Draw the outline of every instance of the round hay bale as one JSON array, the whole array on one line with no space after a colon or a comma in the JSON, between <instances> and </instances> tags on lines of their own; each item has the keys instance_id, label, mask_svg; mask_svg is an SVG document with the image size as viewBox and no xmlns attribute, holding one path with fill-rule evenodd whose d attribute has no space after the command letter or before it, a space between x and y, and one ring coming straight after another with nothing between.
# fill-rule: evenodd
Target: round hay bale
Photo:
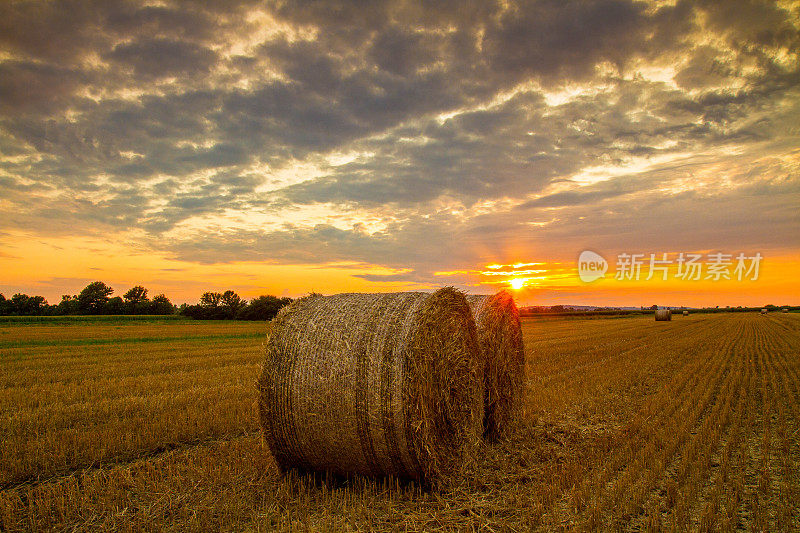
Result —
<instances>
[{"instance_id":1,"label":"round hay bale","mask_svg":"<svg viewBox=\"0 0 800 533\"><path fill-rule=\"evenodd\" d=\"M382 476L391 475L433 483L458 467L476 440L475 401L481 386L479 349L474 321L464 295L451 287L432 293L346 294L302 298L285 308L274 320L266 346L266 356L259 384L259 411L265 439L279 467Z\"/></svg>"},{"instance_id":2,"label":"round hay bale","mask_svg":"<svg viewBox=\"0 0 800 533\"><path fill-rule=\"evenodd\" d=\"M483 412L482 434L489 440L495 440L506 433L517 413L519 400L521 395L525 368L525 355L519 313L511 293L505 290L493 295L471 295L467 297L474 316L478 332L478 337L484 361Z\"/></svg>"},{"instance_id":3,"label":"round hay bale","mask_svg":"<svg viewBox=\"0 0 800 533\"><path fill-rule=\"evenodd\" d=\"M671 310L667 309L657 309L655 312L655 321L671 321L671 314L672 316Z\"/></svg>"},{"instance_id":4,"label":"round hay bale","mask_svg":"<svg viewBox=\"0 0 800 533\"><path fill-rule=\"evenodd\" d=\"M689 315L689 311L685 310L682 313L683 316L687 316Z\"/></svg>"}]
</instances>

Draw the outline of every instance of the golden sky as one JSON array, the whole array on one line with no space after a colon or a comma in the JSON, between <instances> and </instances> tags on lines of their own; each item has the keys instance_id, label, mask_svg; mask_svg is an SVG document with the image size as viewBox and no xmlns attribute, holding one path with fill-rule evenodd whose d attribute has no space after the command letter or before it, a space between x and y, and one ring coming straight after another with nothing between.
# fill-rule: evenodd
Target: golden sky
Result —
<instances>
[{"instance_id":1,"label":"golden sky","mask_svg":"<svg viewBox=\"0 0 800 533\"><path fill-rule=\"evenodd\" d=\"M800 5L795 2L640 2L624 0L445 3L424 9L407 2L376 2L352 8L339 3L5 2L0 10L0 293L42 294L52 303L98 279L122 292L139 283L180 303L195 302L205 290L234 289L247 299L262 294L297 296L309 292L428 290L449 284L474 293L514 286L520 303L534 305L800 305L800 40ZM758 280L615 280L613 271L619 254L762 254ZM604 278L587 284L578 278L577 258L584 249L599 253L613 267Z\"/></svg>"}]
</instances>

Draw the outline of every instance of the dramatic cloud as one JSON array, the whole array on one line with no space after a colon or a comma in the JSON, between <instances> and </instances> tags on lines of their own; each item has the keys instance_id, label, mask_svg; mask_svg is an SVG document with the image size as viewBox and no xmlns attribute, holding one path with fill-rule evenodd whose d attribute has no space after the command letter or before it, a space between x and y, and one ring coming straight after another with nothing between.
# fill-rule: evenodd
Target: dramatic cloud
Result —
<instances>
[{"instance_id":1,"label":"dramatic cloud","mask_svg":"<svg viewBox=\"0 0 800 533\"><path fill-rule=\"evenodd\" d=\"M373 282L441 283L441 271L470 271L491 260L570 259L583 247L682 249L762 248L797 253L800 197L800 6L790 2L732 1L641 2L628 0L441 2L427 7L405 2L148 3L144 2L13 2L0 5L0 203L8 215L0 219L1 240L21 232L75 237L117 235L165 256L202 265L240 261L324 265L348 260L391 270L358 277Z\"/></svg>"}]
</instances>

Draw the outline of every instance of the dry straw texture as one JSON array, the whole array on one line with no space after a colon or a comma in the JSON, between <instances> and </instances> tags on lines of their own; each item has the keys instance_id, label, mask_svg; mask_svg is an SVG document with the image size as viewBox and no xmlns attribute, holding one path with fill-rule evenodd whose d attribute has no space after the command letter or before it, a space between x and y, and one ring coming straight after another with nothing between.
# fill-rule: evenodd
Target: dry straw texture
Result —
<instances>
[{"instance_id":1,"label":"dry straw texture","mask_svg":"<svg viewBox=\"0 0 800 533\"><path fill-rule=\"evenodd\" d=\"M667 309L659 309L655 311L655 321L671 321L672 315L671 310Z\"/></svg>"},{"instance_id":2,"label":"dry straw texture","mask_svg":"<svg viewBox=\"0 0 800 533\"><path fill-rule=\"evenodd\" d=\"M484 360L483 435L490 440L495 440L505 433L511 426L517 410L524 375L525 357L519 314L512 295L507 291L502 291L492 296L475 295L467 297L475 318L480 346Z\"/></svg>"},{"instance_id":3,"label":"dry straw texture","mask_svg":"<svg viewBox=\"0 0 800 533\"><path fill-rule=\"evenodd\" d=\"M260 381L260 413L265 439L280 467L325 471L341 474L393 475L433 483L457 469L474 439L475 418L474 399L480 389L480 358L474 321L464 295L451 287L433 293L343 294L326 297L315 295L299 300L283 310L275 320L266 347L266 357Z\"/></svg>"}]
</instances>

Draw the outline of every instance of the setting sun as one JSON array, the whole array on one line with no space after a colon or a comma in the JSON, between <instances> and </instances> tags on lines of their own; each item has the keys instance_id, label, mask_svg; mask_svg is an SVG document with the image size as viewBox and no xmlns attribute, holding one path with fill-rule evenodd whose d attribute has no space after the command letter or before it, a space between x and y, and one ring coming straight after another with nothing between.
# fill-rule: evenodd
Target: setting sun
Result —
<instances>
[{"instance_id":1,"label":"setting sun","mask_svg":"<svg viewBox=\"0 0 800 533\"><path fill-rule=\"evenodd\" d=\"M526 279L524 278L516 278L509 280L510 286L511 284L512 289L517 290L521 289L525 285Z\"/></svg>"}]
</instances>

